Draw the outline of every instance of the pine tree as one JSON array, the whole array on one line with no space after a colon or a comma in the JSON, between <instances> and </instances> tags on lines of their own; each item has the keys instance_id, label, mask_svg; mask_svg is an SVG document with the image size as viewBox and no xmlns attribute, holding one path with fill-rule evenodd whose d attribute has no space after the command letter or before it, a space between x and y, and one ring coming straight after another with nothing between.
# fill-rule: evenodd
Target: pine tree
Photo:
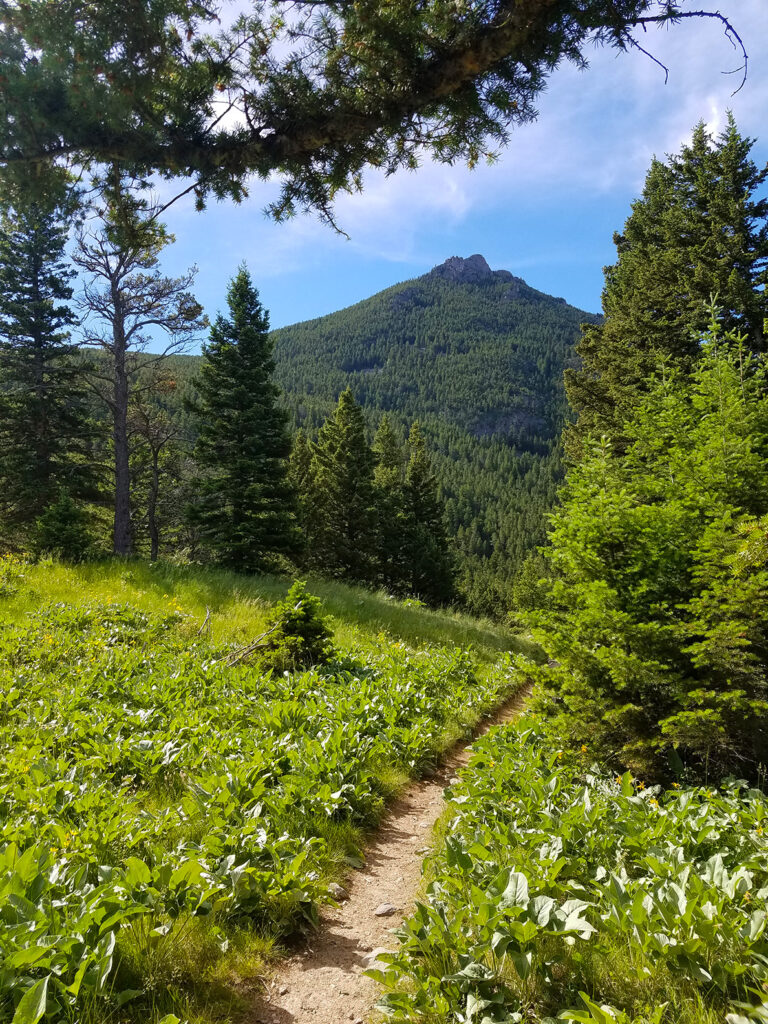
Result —
<instances>
[{"instance_id":1,"label":"pine tree","mask_svg":"<svg viewBox=\"0 0 768 1024\"><path fill-rule=\"evenodd\" d=\"M305 565L307 561L307 546L309 525L313 503L312 448L304 428L299 428L294 437L289 461L288 481L293 490L296 506L299 531L299 541L295 555L296 564Z\"/></svg>"},{"instance_id":2,"label":"pine tree","mask_svg":"<svg viewBox=\"0 0 768 1024\"><path fill-rule=\"evenodd\" d=\"M196 273L194 268L178 278L165 277L158 268L160 252L172 239L157 218L158 211L143 196L146 183L123 172L118 166L113 166L100 184L103 207L100 226L94 231L81 232L72 258L84 276L80 305L86 315L82 331L83 345L100 351L103 357L91 364L90 383L109 411L112 431L112 464L114 484L113 548L115 555L130 555L134 540L131 493L129 412L134 396L152 387L167 356L183 352L207 324L203 311L189 290ZM165 345L159 353L156 347L162 337ZM146 351L151 342L155 351Z\"/></svg>"},{"instance_id":3,"label":"pine tree","mask_svg":"<svg viewBox=\"0 0 768 1024\"><path fill-rule=\"evenodd\" d=\"M241 571L256 572L273 567L277 556L290 555L298 546L294 494L287 478L291 445L287 425L288 415L278 404L280 390L273 380L274 368L268 318L246 268L242 265L228 288L229 318L219 314L211 330L209 343L203 348L203 363L197 387L199 396L194 408L200 427L194 454L203 473L199 484L200 497L191 510L204 544L208 545L222 564Z\"/></svg>"},{"instance_id":4,"label":"pine tree","mask_svg":"<svg viewBox=\"0 0 768 1024\"><path fill-rule=\"evenodd\" d=\"M687 372L700 356L699 338L708 325L712 296L716 294L725 330L737 329L746 335L750 350L761 351L767 343L762 329L768 310L768 199L758 194L768 178L768 167L759 170L749 156L755 141L741 136L731 115L720 137L713 139L701 123L695 128L691 143L665 162L653 160L641 198L634 203L623 232L614 236L619 260L606 269L603 297L604 324L584 327L579 350L583 368L565 373L568 398L579 418L576 427L566 435L570 453L577 456L584 436L616 432L616 427L629 413L663 355Z\"/></svg>"},{"instance_id":5,"label":"pine tree","mask_svg":"<svg viewBox=\"0 0 768 1024\"><path fill-rule=\"evenodd\" d=\"M331 575L360 582L370 582L375 576L375 524L374 455L366 439L365 424L361 407L356 402L348 387L341 395L334 413L323 424L314 447L312 463L312 487L313 503L308 524L309 561L312 566Z\"/></svg>"},{"instance_id":6,"label":"pine tree","mask_svg":"<svg viewBox=\"0 0 768 1024\"><path fill-rule=\"evenodd\" d=\"M414 421L408 440L409 459L406 474L405 501L405 518L406 524L403 551L408 572L408 582L411 592L433 604L447 604L454 595L454 569L446 535L443 510L439 497L437 480L433 471L419 423Z\"/></svg>"},{"instance_id":7,"label":"pine tree","mask_svg":"<svg viewBox=\"0 0 768 1024\"><path fill-rule=\"evenodd\" d=\"M400 441L392 426L389 417L385 414L382 418L374 440L373 450L376 461L374 476L376 492L377 527L377 563L380 582L396 593L403 593L407 588L406 579L407 575L403 547L403 539L406 528L405 499L405 458Z\"/></svg>"},{"instance_id":8,"label":"pine tree","mask_svg":"<svg viewBox=\"0 0 768 1024\"><path fill-rule=\"evenodd\" d=\"M96 497L96 486L87 455L88 435L85 395L75 346L70 343L68 329L76 321L70 307L72 271L67 265L64 253L68 231L63 210L36 203L19 203L7 198L0 225L0 517L6 537L26 544L35 523L49 504L57 500L62 488L74 499Z\"/></svg>"}]
</instances>

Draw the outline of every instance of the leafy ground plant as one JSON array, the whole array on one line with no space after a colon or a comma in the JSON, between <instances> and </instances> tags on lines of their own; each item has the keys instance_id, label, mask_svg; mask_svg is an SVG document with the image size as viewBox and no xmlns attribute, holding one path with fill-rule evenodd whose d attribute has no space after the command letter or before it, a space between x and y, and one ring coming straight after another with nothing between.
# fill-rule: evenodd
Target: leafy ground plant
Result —
<instances>
[{"instance_id":1,"label":"leafy ground plant","mask_svg":"<svg viewBox=\"0 0 768 1024\"><path fill-rule=\"evenodd\" d=\"M768 895L768 802L764 794L736 781L715 789L646 788L629 774L613 777L592 764L587 749L571 757L557 750L532 721L495 730L478 742L470 765L452 791L444 844L428 865L430 881L425 898L401 930L399 951L379 958L387 963L385 970L371 972L386 988L381 1007L393 1021L411 1024L501 1024L571 1020L586 1024L700 1022L765 1020L765 1009L759 1009L768 977L766 902Z\"/></svg>"},{"instance_id":2,"label":"leafy ground plant","mask_svg":"<svg viewBox=\"0 0 768 1024\"><path fill-rule=\"evenodd\" d=\"M388 795L409 776L433 763L447 743L515 687L507 660L480 672L469 652L448 646L415 648L381 635L338 646L334 660L314 670L274 674L249 663L226 664L236 642L206 636L172 592L159 601L89 600L87 588L79 604L41 600L48 568L31 567L13 577L17 593L4 599L25 610L4 621L0 638L0 1021L33 1024L37 1021L157 1022L169 1013L189 1022L232 1019L230 1010L202 1011L200 1005L218 985L232 1003L231 973L249 974L277 940L313 926L331 880L357 858L364 830L377 821ZM111 590L120 590L125 582L112 571Z\"/></svg>"}]
</instances>

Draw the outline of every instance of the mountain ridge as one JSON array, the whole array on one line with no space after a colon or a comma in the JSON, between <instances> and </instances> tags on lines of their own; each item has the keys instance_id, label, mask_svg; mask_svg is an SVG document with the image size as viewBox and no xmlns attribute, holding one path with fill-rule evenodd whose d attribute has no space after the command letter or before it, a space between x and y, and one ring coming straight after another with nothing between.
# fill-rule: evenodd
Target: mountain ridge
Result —
<instances>
[{"instance_id":1,"label":"mountain ridge","mask_svg":"<svg viewBox=\"0 0 768 1024\"><path fill-rule=\"evenodd\" d=\"M543 514L551 505L562 473L559 439L567 412L562 380L564 367L572 361L580 322L594 322L600 318L537 290L507 270L492 270L481 254L451 257L421 276L396 283L342 310L274 331L276 374L296 423L314 432L348 385L367 413L372 430L386 411L404 433L410 420L419 419L430 442L461 569L465 596L476 611L499 611L508 600L512 581L526 553L543 539Z\"/></svg>"}]
</instances>

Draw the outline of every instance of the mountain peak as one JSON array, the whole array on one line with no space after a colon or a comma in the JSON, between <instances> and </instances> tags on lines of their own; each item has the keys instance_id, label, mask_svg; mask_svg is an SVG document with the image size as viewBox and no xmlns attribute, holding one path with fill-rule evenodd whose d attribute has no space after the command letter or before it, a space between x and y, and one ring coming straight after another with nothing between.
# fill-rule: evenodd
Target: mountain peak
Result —
<instances>
[{"instance_id":1,"label":"mountain peak","mask_svg":"<svg viewBox=\"0 0 768 1024\"><path fill-rule=\"evenodd\" d=\"M484 257L478 253L467 258L453 256L431 270L428 276L439 277L458 283L477 283L491 278L493 273Z\"/></svg>"}]
</instances>

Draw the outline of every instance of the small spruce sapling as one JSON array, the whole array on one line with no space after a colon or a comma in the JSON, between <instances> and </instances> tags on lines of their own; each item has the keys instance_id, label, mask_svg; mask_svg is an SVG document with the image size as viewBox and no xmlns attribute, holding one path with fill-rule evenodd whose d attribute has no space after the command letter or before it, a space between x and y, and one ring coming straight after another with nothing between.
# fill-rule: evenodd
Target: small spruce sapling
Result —
<instances>
[{"instance_id":1,"label":"small spruce sapling","mask_svg":"<svg viewBox=\"0 0 768 1024\"><path fill-rule=\"evenodd\" d=\"M33 543L36 555L53 555L66 561L73 562L81 561L87 554L92 542L88 527L88 514L72 497L66 490L62 489L57 499L46 508L36 522Z\"/></svg>"},{"instance_id":2,"label":"small spruce sapling","mask_svg":"<svg viewBox=\"0 0 768 1024\"><path fill-rule=\"evenodd\" d=\"M270 618L271 631L261 657L263 666L281 671L303 669L326 663L335 656L332 634L322 615L322 605L319 599L307 592L306 581L296 581L281 602L277 604Z\"/></svg>"}]
</instances>

